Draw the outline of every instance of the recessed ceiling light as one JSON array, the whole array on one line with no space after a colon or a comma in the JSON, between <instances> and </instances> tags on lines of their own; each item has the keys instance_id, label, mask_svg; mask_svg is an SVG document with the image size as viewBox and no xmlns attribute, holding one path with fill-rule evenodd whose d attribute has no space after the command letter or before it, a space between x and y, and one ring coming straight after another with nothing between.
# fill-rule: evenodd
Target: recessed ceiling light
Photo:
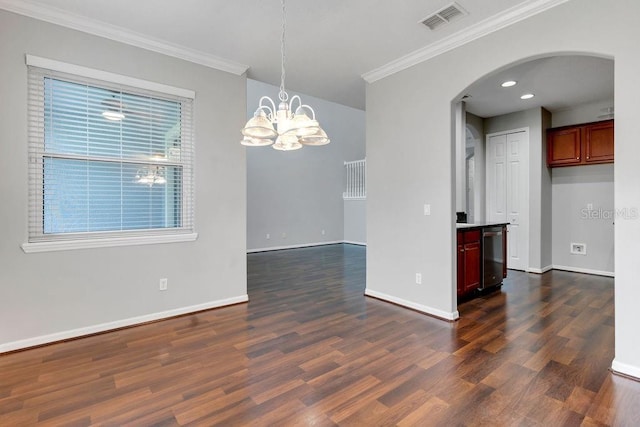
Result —
<instances>
[{"instance_id":1,"label":"recessed ceiling light","mask_svg":"<svg viewBox=\"0 0 640 427\"><path fill-rule=\"evenodd\" d=\"M514 86L518 83L517 82L513 80L509 80L502 83L501 86L505 88Z\"/></svg>"},{"instance_id":2,"label":"recessed ceiling light","mask_svg":"<svg viewBox=\"0 0 640 427\"><path fill-rule=\"evenodd\" d=\"M535 95L531 93L527 93L529 94L525 94L520 97L520 98L524 100L533 98Z\"/></svg>"}]
</instances>

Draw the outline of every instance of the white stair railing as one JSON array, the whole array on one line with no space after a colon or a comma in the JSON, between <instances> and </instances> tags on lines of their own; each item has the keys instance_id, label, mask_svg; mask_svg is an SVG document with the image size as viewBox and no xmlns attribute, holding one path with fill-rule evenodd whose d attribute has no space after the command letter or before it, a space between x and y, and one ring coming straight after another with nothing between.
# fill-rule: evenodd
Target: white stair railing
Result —
<instances>
[{"instance_id":1,"label":"white stair railing","mask_svg":"<svg viewBox=\"0 0 640 427\"><path fill-rule=\"evenodd\" d=\"M347 200L360 199L366 199L366 159L344 162L345 170L345 190L343 193L343 199Z\"/></svg>"}]
</instances>

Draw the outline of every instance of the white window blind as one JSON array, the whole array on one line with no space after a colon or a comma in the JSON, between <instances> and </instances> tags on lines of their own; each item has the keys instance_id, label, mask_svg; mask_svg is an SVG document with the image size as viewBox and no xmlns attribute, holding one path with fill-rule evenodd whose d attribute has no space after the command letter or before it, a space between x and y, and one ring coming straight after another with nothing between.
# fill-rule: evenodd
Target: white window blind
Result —
<instances>
[{"instance_id":1,"label":"white window blind","mask_svg":"<svg viewBox=\"0 0 640 427\"><path fill-rule=\"evenodd\" d=\"M33 66L28 66L29 186L30 195L29 242L40 242L168 235L194 233L194 146L192 114L193 99Z\"/></svg>"},{"instance_id":2,"label":"white window blind","mask_svg":"<svg viewBox=\"0 0 640 427\"><path fill-rule=\"evenodd\" d=\"M352 199L366 199L366 159L344 162L345 170L345 190L343 193L343 199L347 200Z\"/></svg>"}]
</instances>

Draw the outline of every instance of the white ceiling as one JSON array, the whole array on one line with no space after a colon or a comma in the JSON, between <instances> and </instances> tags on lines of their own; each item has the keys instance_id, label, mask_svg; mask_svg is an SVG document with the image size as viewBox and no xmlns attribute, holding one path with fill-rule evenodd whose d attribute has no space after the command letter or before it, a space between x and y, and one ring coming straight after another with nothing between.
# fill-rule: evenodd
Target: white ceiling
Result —
<instances>
[{"instance_id":1,"label":"white ceiling","mask_svg":"<svg viewBox=\"0 0 640 427\"><path fill-rule=\"evenodd\" d=\"M588 56L568 56L546 57L525 62L494 73L474 83L464 93L470 97L465 98L467 111L485 118L535 107L544 107L552 112L556 112L596 101L609 100L614 99L614 60ZM517 81L517 85L502 89L501 84L507 80ZM527 93L535 94L534 98L523 100L519 97Z\"/></svg>"},{"instance_id":2,"label":"white ceiling","mask_svg":"<svg viewBox=\"0 0 640 427\"><path fill-rule=\"evenodd\" d=\"M435 31L430 30L418 22L430 14L450 4L452 0L287 0L287 14L286 85L289 89L361 109L365 107L365 82L361 76L417 51L444 46L477 28L499 28L546 4L558 4L564 0L456 0L468 14ZM166 43L173 48L215 58L250 67L246 75L250 78L279 86L280 75L280 45L281 8L279 0L120 0L98 1L74 0L0 0L0 7L78 28L101 28L110 34L123 33L127 38L148 39L154 44ZM528 70L526 65L516 69L520 75L526 76L532 90L541 94L535 101L546 99L554 104L570 99L563 95L563 89L568 87L589 97L573 74L565 73L566 67L555 73L553 60ZM493 81L487 79L486 89L479 85L474 88L469 110L485 117L493 96L503 96L503 92L495 91ZM599 88L597 74L606 67L600 67L587 78L590 87L599 96L613 87ZM531 77L531 73L543 69L545 78ZM543 86L548 93L548 98L542 98Z\"/></svg>"}]
</instances>

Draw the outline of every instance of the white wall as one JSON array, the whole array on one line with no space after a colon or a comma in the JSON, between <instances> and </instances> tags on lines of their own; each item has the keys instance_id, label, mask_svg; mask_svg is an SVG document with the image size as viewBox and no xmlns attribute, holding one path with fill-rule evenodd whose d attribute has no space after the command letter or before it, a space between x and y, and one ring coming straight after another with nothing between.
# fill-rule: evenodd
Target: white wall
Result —
<instances>
[{"instance_id":1,"label":"white wall","mask_svg":"<svg viewBox=\"0 0 640 427\"><path fill-rule=\"evenodd\" d=\"M615 233L612 215L614 211L614 164L552 168L553 208L553 264L555 268L609 275L614 275L614 237ZM600 116L607 113L602 110L614 105L614 99L605 99L554 112L552 116L553 127L573 125L603 120ZM587 243L587 255L575 255L570 253L570 243ZM588 203L594 205L591 213L586 211Z\"/></svg>"},{"instance_id":2,"label":"white wall","mask_svg":"<svg viewBox=\"0 0 640 427\"><path fill-rule=\"evenodd\" d=\"M455 208L456 212L467 212L466 193L467 179L466 156L466 107L464 102L460 102L455 105L455 164L456 162L455 173L456 197Z\"/></svg>"},{"instance_id":3,"label":"white wall","mask_svg":"<svg viewBox=\"0 0 640 427\"><path fill-rule=\"evenodd\" d=\"M613 101L605 100L578 106L551 115L546 109L536 108L485 119L486 134L524 127L530 127L530 146L531 195L530 271L540 273L553 267L570 270L594 272L600 274L613 274L613 260L614 230L611 221L584 219L590 215L581 212L590 203L594 204L594 210L603 209L606 217L613 209L613 166L601 167L584 166L580 167L550 168L546 167L546 129L550 127L552 121L561 125L576 124L598 120L597 115L603 114L601 109L609 105L613 105ZM582 243L589 242L587 255L570 255L569 250L571 242Z\"/></svg>"},{"instance_id":4,"label":"white wall","mask_svg":"<svg viewBox=\"0 0 640 427\"><path fill-rule=\"evenodd\" d=\"M614 275L614 166L611 164L553 168L553 264L555 268ZM570 253L570 243L585 243L587 247L586 255L575 255ZM588 203L593 205L592 212L587 211Z\"/></svg>"},{"instance_id":5,"label":"white wall","mask_svg":"<svg viewBox=\"0 0 640 427\"><path fill-rule=\"evenodd\" d=\"M543 108L542 111L542 138L541 143L542 147L540 160L541 164L539 165L541 182L540 216L541 220L540 227L541 232L540 239L540 245L541 253L540 255L539 272L545 271L553 264L552 260L553 240L553 201L552 170L546 166L547 153L546 132L552 125L552 116L550 112Z\"/></svg>"},{"instance_id":6,"label":"white wall","mask_svg":"<svg viewBox=\"0 0 640 427\"><path fill-rule=\"evenodd\" d=\"M364 158L365 115L363 111L299 93L303 102L315 109L316 117L331 140L330 144L317 147L312 146L289 152L281 152L268 147L246 147L247 167L247 247L249 251L263 250L273 248L300 246L345 240L344 218L347 214L349 224L365 222L364 213L345 211L342 196L343 189L344 161ZM277 99L279 87L247 79L247 117L252 117L261 96L270 96L273 100ZM289 96L297 94L290 91Z\"/></svg>"},{"instance_id":7,"label":"white wall","mask_svg":"<svg viewBox=\"0 0 640 427\"><path fill-rule=\"evenodd\" d=\"M174 313L246 299L245 194L245 154L238 141L245 114L246 92L245 77L226 73L0 10L0 195L0 222L2 226L0 244L0 352ZM25 53L175 86L195 90L196 180L196 230L200 235L195 242L25 254L19 246L27 240L27 69L25 65ZM168 291L158 292L158 280L162 277L168 278Z\"/></svg>"},{"instance_id":8,"label":"white wall","mask_svg":"<svg viewBox=\"0 0 640 427\"><path fill-rule=\"evenodd\" d=\"M344 200L344 241L348 243L353 243L362 245L366 245L367 240L366 225L366 200ZM354 118L359 125L354 130L356 133L352 136L353 141L343 147L343 155L344 161L352 161L366 158L365 124L366 116L366 112L361 112L362 116L359 118Z\"/></svg>"},{"instance_id":9,"label":"white wall","mask_svg":"<svg viewBox=\"0 0 640 427\"><path fill-rule=\"evenodd\" d=\"M615 58L616 159L615 174L615 208L640 207L640 174L637 167L640 150L636 135L636 119L639 113L640 85L635 84L640 71L640 58L637 54L637 42L640 38L640 28L635 19L640 13L640 3L634 0L607 2L596 0L572 0L556 7L368 85L367 90L367 155L369 170L369 184L367 206L367 293L449 318L457 317L455 291L453 129L451 104L472 83L495 70L533 57L557 53L592 53ZM640 238L640 220L628 218L616 221L615 240L616 302L616 341L614 369L640 377L640 343L637 339L636 325L640 322L640 312L636 307L640 292L635 279L640 275L640 268L634 248ZM423 216L423 203L431 203L431 216ZM423 273L423 285L415 284L415 272ZM602 16L616 16L615 20L603 20ZM483 61L468 61L480 57Z\"/></svg>"},{"instance_id":10,"label":"white wall","mask_svg":"<svg viewBox=\"0 0 640 427\"><path fill-rule=\"evenodd\" d=\"M607 112L602 110L614 106L614 99L606 99L575 106L574 107L558 111L554 111L552 117L552 127L559 127L564 126L598 121L607 119L599 116L607 115Z\"/></svg>"},{"instance_id":11,"label":"white wall","mask_svg":"<svg viewBox=\"0 0 640 427\"><path fill-rule=\"evenodd\" d=\"M351 243L362 245L366 245L366 200L344 200L344 242Z\"/></svg>"},{"instance_id":12,"label":"white wall","mask_svg":"<svg viewBox=\"0 0 640 427\"><path fill-rule=\"evenodd\" d=\"M486 196L485 147L484 138L485 134L484 127L484 120L480 117L467 112L466 119L467 128L471 129L474 139L474 189L473 200L474 211L473 216L468 217L468 222L481 222L485 220L486 214Z\"/></svg>"}]
</instances>

